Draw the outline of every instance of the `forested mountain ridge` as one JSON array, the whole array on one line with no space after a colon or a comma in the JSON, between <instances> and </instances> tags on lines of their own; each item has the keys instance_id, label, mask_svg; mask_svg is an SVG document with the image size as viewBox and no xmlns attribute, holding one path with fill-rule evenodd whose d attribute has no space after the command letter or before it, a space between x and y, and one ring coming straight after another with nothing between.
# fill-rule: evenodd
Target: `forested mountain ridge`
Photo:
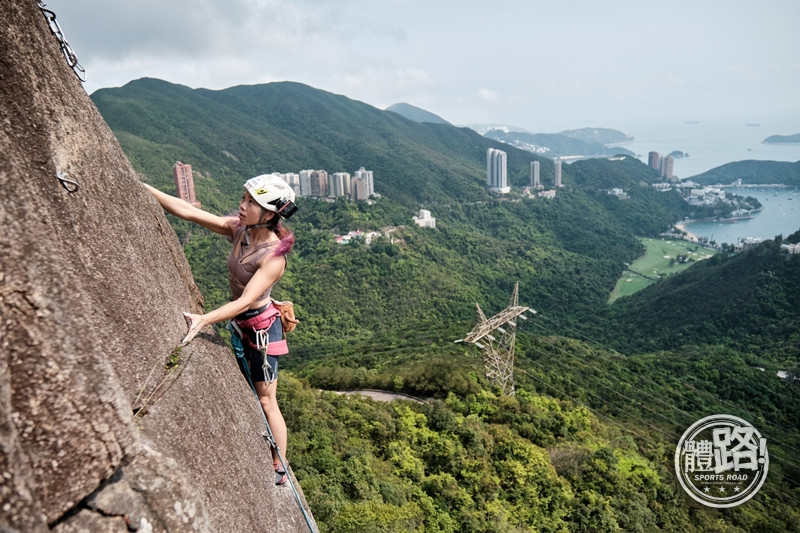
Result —
<instances>
[{"instance_id":1,"label":"forested mountain ridge","mask_svg":"<svg viewBox=\"0 0 800 533\"><path fill-rule=\"evenodd\" d=\"M406 103L397 103L386 108L386 110L399 114L410 120L417 122L426 122L435 123L450 124L449 122L435 114Z\"/></svg>"},{"instance_id":2,"label":"forested mountain ridge","mask_svg":"<svg viewBox=\"0 0 800 533\"><path fill-rule=\"evenodd\" d=\"M483 183L485 148L495 144L470 130L442 124L419 124L371 106L296 83L233 87L222 91L194 90L158 80L142 79L118 89L100 90L92 96L138 171L156 185L172 190L171 165L176 159L194 164L199 198L211 211L231 212L245 177L259 172L325 168L331 171L365 165L376 171L376 188L385 194L372 204L298 199L302 211L291 221L299 239L291 270L280 287L308 317L294 342L300 352L333 335L341 340L396 334L421 327L420 314L433 311L454 335L471 321L474 302L501 307L515 281L520 282L522 300L571 325L604 308L607 296L625 266L642 251L636 236L657 235L683 216L702 216L701 208L688 206L675 191L659 192L648 186L661 178L634 157L583 160L564 167L566 187L552 200L521 198L517 192L504 199L488 196ZM226 243L206 233L175 221L194 272L209 306L219 305L227 299L224 265ZM333 233L356 229L381 231L390 226L395 228L368 247L356 242L346 247L334 244ZM531 154L505 146L518 174L517 183L526 184ZM414 227L409 216L420 206L434 207L436 230ZM629 321L631 338L650 339L650 314L642 313ZM627 200L607 193L611 187L625 190ZM667 286L678 286L685 278L680 277ZM692 324L708 322L699 314ZM738 305L719 301L721 309ZM714 275L731 282L727 272ZM543 159L542 168L552 171L550 163ZM702 295L702 283L691 294ZM714 298L730 293L717 291ZM751 322L761 324L758 315Z\"/></svg>"},{"instance_id":3,"label":"forested mountain ridge","mask_svg":"<svg viewBox=\"0 0 800 533\"><path fill-rule=\"evenodd\" d=\"M363 166L375 173L376 191L410 208L455 200L459 202L485 200L485 154L488 147L509 148L481 136L467 128L457 128L444 124L418 123L362 103L296 83L286 82L234 87L218 91L188 88L159 80L145 78L131 82L123 87L96 91L91 97L116 134L124 149L134 154L134 163L141 172L160 184L171 184L170 166L177 160L188 162L199 171L213 176L221 191L229 193L238 188L245 177L267 172L295 172L309 168L353 172ZM509 180L516 184L528 179L530 162L538 157L518 150L508 150ZM542 179L552 176L552 163L542 157Z\"/></svg>"},{"instance_id":4,"label":"forested mountain ridge","mask_svg":"<svg viewBox=\"0 0 800 533\"><path fill-rule=\"evenodd\" d=\"M800 186L800 161L794 162L746 160L725 164L695 176L690 180L703 185L730 184L740 179L744 184L781 184L791 186Z\"/></svg>"}]
</instances>

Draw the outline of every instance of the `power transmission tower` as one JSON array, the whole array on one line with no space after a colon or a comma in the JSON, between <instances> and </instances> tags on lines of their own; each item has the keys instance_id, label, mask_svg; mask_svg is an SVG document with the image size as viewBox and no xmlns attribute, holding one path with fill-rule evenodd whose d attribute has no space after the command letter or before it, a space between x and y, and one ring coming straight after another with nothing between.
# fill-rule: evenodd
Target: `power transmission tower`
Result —
<instances>
[{"instance_id":1,"label":"power transmission tower","mask_svg":"<svg viewBox=\"0 0 800 533\"><path fill-rule=\"evenodd\" d=\"M478 323L466 337L455 342L462 342L474 344L482 350L486 377L499 386L503 394L514 397L515 391L513 370L517 317L527 321L528 317L523 314L528 311L535 316L536 311L524 306L519 306L518 299L518 281L515 286L507 307L503 311L488 319L476 302Z\"/></svg>"}]
</instances>

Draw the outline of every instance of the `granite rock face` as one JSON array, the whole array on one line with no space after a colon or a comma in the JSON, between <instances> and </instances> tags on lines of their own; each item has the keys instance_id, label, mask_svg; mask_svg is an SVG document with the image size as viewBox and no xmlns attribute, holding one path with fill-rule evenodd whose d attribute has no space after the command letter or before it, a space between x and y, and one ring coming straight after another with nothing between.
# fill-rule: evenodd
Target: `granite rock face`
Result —
<instances>
[{"instance_id":1,"label":"granite rock face","mask_svg":"<svg viewBox=\"0 0 800 533\"><path fill-rule=\"evenodd\" d=\"M201 311L202 301L179 243L156 201L146 192L113 135L67 63L42 11L33 0L11 0L0 5L0 244L0 531L310 531L290 487L275 487L268 446L262 437L263 425L256 400L239 374L229 349L209 327L187 347L177 348L187 328L181 311Z\"/></svg>"}]
</instances>

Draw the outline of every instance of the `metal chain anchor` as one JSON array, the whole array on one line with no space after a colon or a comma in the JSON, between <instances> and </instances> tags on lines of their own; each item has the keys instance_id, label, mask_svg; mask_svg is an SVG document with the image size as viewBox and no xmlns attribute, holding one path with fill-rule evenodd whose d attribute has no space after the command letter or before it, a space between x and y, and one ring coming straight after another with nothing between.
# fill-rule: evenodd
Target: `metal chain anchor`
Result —
<instances>
[{"instance_id":1,"label":"metal chain anchor","mask_svg":"<svg viewBox=\"0 0 800 533\"><path fill-rule=\"evenodd\" d=\"M38 6L47 19L51 32L57 39L68 64L73 70L82 83L86 81L86 75L85 70L79 63L76 55L67 41L56 19L56 14L52 11L45 8L46 4L41 0L37 0Z\"/></svg>"}]
</instances>

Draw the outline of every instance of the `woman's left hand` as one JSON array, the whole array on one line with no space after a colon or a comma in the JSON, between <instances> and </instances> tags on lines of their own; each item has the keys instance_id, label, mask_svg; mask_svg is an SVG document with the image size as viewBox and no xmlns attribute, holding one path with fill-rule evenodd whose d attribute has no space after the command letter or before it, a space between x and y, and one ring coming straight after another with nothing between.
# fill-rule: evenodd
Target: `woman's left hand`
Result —
<instances>
[{"instance_id":1,"label":"woman's left hand","mask_svg":"<svg viewBox=\"0 0 800 533\"><path fill-rule=\"evenodd\" d=\"M181 346L185 346L194 339L194 338L206 324L204 319L204 315L195 314L184 312L183 314L187 321L189 326L189 329L186 335L181 342Z\"/></svg>"}]
</instances>

